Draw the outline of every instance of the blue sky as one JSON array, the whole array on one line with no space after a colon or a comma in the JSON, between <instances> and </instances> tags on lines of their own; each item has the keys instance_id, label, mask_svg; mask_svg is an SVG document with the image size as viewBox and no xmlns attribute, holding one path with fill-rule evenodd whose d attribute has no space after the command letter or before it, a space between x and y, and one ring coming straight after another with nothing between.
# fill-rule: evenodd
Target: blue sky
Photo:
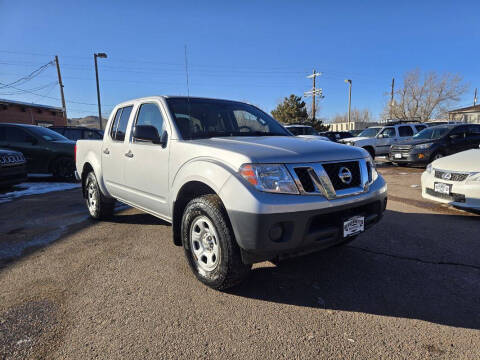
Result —
<instances>
[{"instance_id":1,"label":"blue sky","mask_svg":"<svg viewBox=\"0 0 480 360\"><path fill-rule=\"evenodd\" d=\"M353 80L352 107L369 108L377 116L381 111L393 76L399 84L404 72L411 69L459 73L472 86L459 105L469 105L473 98L473 88L480 86L479 35L480 1L280 1L67 1L14 1L0 0L0 83L9 83L45 64L58 54L62 70L69 118L97 114L93 59L93 52L107 52L108 59L99 59L103 111L107 114L114 104L131 98L157 94L187 94L183 46L187 45L191 95L226 98L249 101L270 112L283 97L293 93L300 95L311 87L311 81L305 78L314 68L324 74L317 80L326 97L321 101L321 116L329 117L347 110L347 86L344 82L345 77ZM18 87L24 90L34 89L39 96L0 88L0 98L5 98L60 106L55 68L51 67L35 79Z\"/></svg>"}]
</instances>

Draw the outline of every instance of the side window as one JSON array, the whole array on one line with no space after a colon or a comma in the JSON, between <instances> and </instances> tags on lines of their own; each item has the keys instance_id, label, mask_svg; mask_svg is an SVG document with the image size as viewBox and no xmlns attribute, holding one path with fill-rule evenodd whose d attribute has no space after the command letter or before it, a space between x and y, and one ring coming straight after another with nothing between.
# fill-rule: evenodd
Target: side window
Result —
<instances>
[{"instance_id":1,"label":"side window","mask_svg":"<svg viewBox=\"0 0 480 360\"><path fill-rule=\"evenodd\" d=\"M466 126L459 126L451 131L450 135L460 135L460 137L465 137L467 128Z\"/></svg>"},{"instance_id":2,"label":"side window","mask_svg":"<svg viewBox=\"0 0 480 360\"><path fill-rule=\"evenodd\" d=\"M7 141L15 143L31 143L32 141L32 136L30 135L22 129L21 129L14 127L7 127L6 130L6 137Z\"/></svg>"},{"instance_id":3,"label":"side window","mask_svg":"<svg viewBox=\"0 0 480 360\"><path fill-rule=\"evenodd\" d=\"M149 125L155 127L157 130L159 137L161 137L163 133L164 129L164 121L163 117L159 108L156 104L152 103L145 103L140 106L137 117L136 125Z\"/></svg>"},{"instance_id":4,"label":"side window","mask_svg":"<svg viewBox=\"0 0 480 360\"><path fill-rule=\"evenodd\" d=\"M66 137L69 139L76 141L77 140L82 139L82 130L80 129L66 129L64 135Z\"/></svg>"},{"instance_id":5,"label":"side window","mask_svg":"<svg viewBox=\"0 0 480 360\"><path fill-rule=\"evenodd\" d=\"M399 135L400 137L404 137L413 136L413 129L409 126L401 126L397 129L399 130Z\"/></svg>"},{"instance_id":6,"label":"side window","mask_svg":"<svg viewBox=\"0 0 480 360\"><path fill-rule=\"evenodd\" d=\"M418 132L419 132L426 128L428 126L422 125L415 125L415 127L417 131Z\"/></svg>"},{"instance_id":7,"label":"side window","mask_svg":"<svg viewBox=\"0 0 480 360\"><path fill-rule=\"evenodd\" d=\"M480 136L480 125L470 125L469 128L469 132L468 130L469 135L476 136L474 137Z\"/></svg>"},{"instance_id":8,"label":"side window","mask_svg":"<svg viewBox=\"0 0 480 360\"><path fill-rule=\"evenodd\" d=\"M127 129L128 122L133 106L128 106L118 110L111 128L111 135L113 140L118 141L124 141Z\"/></svg>"},{"instance_id":9,"label":"side window","mask_svg":"<svg viewBox=\"0 0 480 360\"><path fill-rule=\"evenodd\" d=\"M388 127L383 130L382 130L380 134L383 135L384 138L392 138L396 136L395 128L393 127Z\"/></svg>"}]
</instances>

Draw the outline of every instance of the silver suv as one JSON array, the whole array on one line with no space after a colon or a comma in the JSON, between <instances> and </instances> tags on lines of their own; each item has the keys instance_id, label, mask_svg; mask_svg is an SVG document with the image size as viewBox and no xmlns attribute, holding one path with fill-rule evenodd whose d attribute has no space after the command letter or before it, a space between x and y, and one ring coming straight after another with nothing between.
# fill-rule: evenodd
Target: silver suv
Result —
<instances>
[{"instance_id":1,"label":"silver suv","mask_svg":"<svg viewBox=\"0 0 480 360\"><path fill-rule=\"evenodd\" d=\"M108 122L103 140L78 140L76 150L77 178L82 181L84 198L91 217L98 219L112 216L115 199L172 223L174 245L183 246L188 263L199 280L213 288L225 289L238 283L246 277L253 263L307 253L347 242L379 221L385 209L387 196L385 180L376 172L374 164L365 150L330 142L292 136L287 130L266 113L254 106L239 102L214 99L157 96L124 102L115 107Z\"/></svg>"},{"instance_id":2,"label":"silver suv","mask_svg":"<svg viewBox=\"0 0 480 360\"><path fill-rule=\"evenodd\" d=\"M371 157L388 155L391 146L400 141L411 139L414 135L427 127L427 125L419 123L401 123L397 124L386 125L381 128L374 137L361 137L363 136L343 139L340 142L348 145L360 147L368 151Z\"/></svg>"}]
</instances>

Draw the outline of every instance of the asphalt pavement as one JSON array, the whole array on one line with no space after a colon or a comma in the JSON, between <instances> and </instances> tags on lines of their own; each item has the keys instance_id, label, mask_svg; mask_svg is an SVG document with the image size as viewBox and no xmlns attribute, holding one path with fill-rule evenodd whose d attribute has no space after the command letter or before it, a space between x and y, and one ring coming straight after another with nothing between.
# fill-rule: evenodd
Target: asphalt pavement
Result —
<instances>
[{"instance_id":1,"label":"asphalt pavement","mask_svg":"<svg viewBox=\"0 0 480 360\"><path fill-rule=\"evenodd\" d=\"M120 207L113 219L107 222L98 222L88 219L80 189L23 197L0 205L0 358L106 359L257 358L271 359L286 358L410 359L415 358L480 359L480 219L478 215L423 200L420 194L420 169L398 168L381 162L379 168L389 184L389 203L382 222L350 244L288 261L276 266L268 262L256 264L248 281L227 293L209 289L196 280L187 265L182 249L173 245L170 226L161 220L131 208Z\"/></svg>"}]
</instances>

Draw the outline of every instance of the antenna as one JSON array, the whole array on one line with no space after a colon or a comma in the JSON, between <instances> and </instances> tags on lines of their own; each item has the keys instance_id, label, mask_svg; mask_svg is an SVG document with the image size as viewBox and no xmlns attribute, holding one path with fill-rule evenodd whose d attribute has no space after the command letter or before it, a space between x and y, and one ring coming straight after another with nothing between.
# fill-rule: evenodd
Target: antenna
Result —
<instances>
[{"instance_id":1,"label":"antenna","mask_svg":"<svg viewBox=\"0 0 480 360\"><path fill-rule=\"evenodd\" d=\"M187 46L186 43L184 47L185 65L186 75L187 93L187 102L188 112L189 122L191 119L191 108L189 90L189 82L188 63L187 50Z\"/></svg>"},{"instance_id":2,"label":"antenna","mask_svg":"<svg viewBox=\"0 0 480 360\"><path fill-rule=\"evenodd\" d=\"M187 96L189 99L189 80L188 65L187 50L187 46L185 43L184 50L185 64L186 76L187 92Z\"/></svg>"}]
</instances>

